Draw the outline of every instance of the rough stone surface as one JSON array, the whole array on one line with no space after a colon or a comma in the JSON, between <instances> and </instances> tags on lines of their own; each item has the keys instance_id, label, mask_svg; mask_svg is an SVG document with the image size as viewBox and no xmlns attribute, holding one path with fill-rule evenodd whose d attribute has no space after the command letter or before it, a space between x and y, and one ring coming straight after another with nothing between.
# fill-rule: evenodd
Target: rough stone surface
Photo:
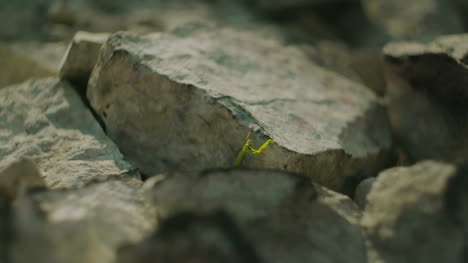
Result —
<instances>
[{"instance_id":1,"label":"rough stone surface","mask_svg":"<svg viewBox=\"0 0 468 263\"><path fill-rule=\"evenodd\" d=\"M176 174L159 181L146 191L160 211L160 215L164 218L171 217L184 212L193 212L207 214L221 210L229 214L238 226L242 234L254 248L262 262L365 262L364 240L359 225L360 211L351 199L311 182L310 178L281 172L257 170L234 169L208 172L194 175ZM158 243L152 243L153 248ZM188 259L191 255L185 255Z\"/></svg>"},{"instance_id":2,"label":"rough stone surface","mask_svg":"<svg viewBox=\"0 0 468 263\"><path fill-rule=\"evenodd\" d=\"M164 221L161 225L160 229L148 239L143 242L134 245L120 248L117 263L133 263L154 262L177 263L181 262L202 263L234 262L243 263L261 263L255 250L241 232L230 216L222 212L214 212L206 215L199 215L195 213L184 213L178 214Z\"/></svg>"},{"instance_id":3,"label":"rough stone surface","mask_svg":"<svg viewBox=\"0 0 468 263\"><path fill-rule=\"evenodd\" d=\"M122 174L133 168L125 161L115 145L104 133L102 129L76 93L67 83L54 78L33 80L15 86L11 86L0 90L0 149L0 169L16 159L23 157L28 157L38 164L47 186L53 188L77 186L85 184L93 179L115 175Z\"/></svg>"},{"instance_id":4,"label":"rough stone surface","mask_svg":"<svg viewBox=\"0 0 468 263\"><path fill-rule=\"evenodd\" d=\"M107 39L109 35L108 33L91 33L82 31L78 31L75 35L69 46L62 63L59 75L61 79L65 79L74 82L85 83L85 87L91 72L97 60L100 48Z\"/></svg>"},{"instance_id":5,"label":"rough stone surface","mask_svg":"<svg viewBox=\"0 0 468 263\"><path fill-rule=\"evenodd\" d=\"M357 205L362 209L364 209L367 203L367 195L368 195L375 180L375 176L370 178L364 179L364 180L360 182L356 189L354 196L354 200Z\"/></svg>"},{"instance_id":6,"label":"rough stone surface","mask_svg":"<svg viewBox=\"0 0 468 263\"><path fill-rule=\"evenodd\" d=\"M468 83L466 61L468 35L453 35L440 38L429 44L423 44L411 42L391 43L384 48L386 59L386 72L388 99L388 110L392 127L398 141L407 152L410 160L437 159L454 162L462 162L468 159L468 140L466 135L468 131L468 124L467 105L468 93L466 87Z\"/></svg>"},{"instance_id":7,"label":"rough stone surface","mask_svg":"<svg viewBox=\"0 0 468 263\"><path fill-rule=\"evenodd\" d=\"M269 148L267 154L246 161L246 166L272 168L304 173L313 177L319 182L334 189L342 190L349 179L360 173L372 173L382 165L386 157L385 151L391 144L385 113L375 95L362 86L311 63L299 48L285 46L276 39L260 38L253 32L222 29L195 23L175 29L172 33L141 36L129 33L118 33L110 37L103 49L88 86L88 97L93 108L104 120L108 133L128 159L147 174L176 169L183 170L197 170L213 167L231 166L249 129L256 130L252 137L254 145L261 144L268 136L278 143Z\"/></svg>"},{"instance_id":8,"label":"rough stone surface","mask_svg":"<svg viewBox=\"0 0 468 263\"><path fill-rule=\"evenodd\" d=\"M25 192L26 190L34 188L45 188L46 184L44 180L41 176L39 169L35 163L31 160L26 158L22 158L24 159L17 160L8 165L4 169L0 171L0 195L6 196L10 199L15 199L19 195Z\"/></svg>"},{"instance_id":9,"label":"rough stone surface","mask_svg":"<svg viewBox=\"0 0 468 263\"><path fill-rule=\"evenodd\" d=\"M368 237L369 262L466 262L466 235L468 213L466 188L468 184L468 175L465 171L459 172L455 166L433 161L424 161L410 167L392 168L381 173L376 179L368 196L368 203L363 214L362 223Z\"/></svg>"},{"instance_id":10,"label":"rough stone surface","mask_svg":"<svg viewBox=\"0 0 468 263\"><path fill-rule=\"evenodd\" d=\"M79 263L90 262L114 262L116 249L123 244L136 242L142 239L153 230L157 222L155 208L148 203L139 189L139 185L129 181L111 180L106 182L93 183L80 189L60 190L33 193L18 200L13 211L14 218L12 230L14 237L10 250L11 262L15 263L30 262L38 262L42 263L61 262Z\"/></svg>"},{"instance_id":11,"label":"rough stone surface","mask_svg":"<svg viewBox=\"0 0 468 263\"><path fill-rule=\"evenodd\" d=\"M383 62L382 56L380 50L368 49L353 49L340 42L326 41L321 41L313 45L304 45L302 47L309 57L318 65L335 72L350 79L361 83L372 90L379 95L383 95L385 91L385 82Z\"/></svg>"},{"instance_id":12,"label":"rough stone surface","mask_svg":"<svg viewBox=\"0 0 468 263\"><path fill-rule=\"evenodd\" d=\"M439 0L415 0L411 1L401 0L361 0L362 5L368 16L373 22L395 38L400 39L429 39L443 34L460 33L464 31L461 17L453 5L453 1Z\"/></svg>"}]
</instances>

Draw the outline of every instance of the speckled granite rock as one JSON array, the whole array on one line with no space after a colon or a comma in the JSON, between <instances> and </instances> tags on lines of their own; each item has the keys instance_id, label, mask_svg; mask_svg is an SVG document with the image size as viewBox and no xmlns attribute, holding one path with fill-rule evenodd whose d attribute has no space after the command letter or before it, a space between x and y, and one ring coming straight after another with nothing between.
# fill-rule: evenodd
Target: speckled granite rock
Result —
<instances>
[{"instance_id":1,"label":"speckled granite rock","mask_svg":"<svg viewBox=\"0 0 468 263\"><path fill-rule=\"evenodd\" d=\"M294 47L286 46L276 39L261 37L250 31L239 31L227 28L222 29L197 23L175 29L172 33L141 36L130 33L118 33L110 37L103 49L88 86L88 97L93 108L104 120L108 133L128 159L147 174L170 170L198 170L214 167L226 167L232 164L243 143L249 129L254 129L253 141L256 146L269 136L277 142L265 155L247 160L246 165L250 167L272 168L304 173L332 189L341 190L358 174L372 173L384 164L391 141L384 111L374 94L361 85L322 68L310 62L302 51Z\"/></svg>"},{"instance_id":2,"label":"speckled granite rock","mask_svg":"<svg viewBox=\"0 0 468 263\"><path fill-rule=\"evenodd\" d=\"M144 186L148 195L159 209L161 217L166 218L187 212L206 214L221 210L226 212L238 226L240 233L254 248L262 262L365 262L365 246L359 223L361 214L358 208L351 199L313 183L310 178L281 172L257 170L234 169L207 172L200 174L173 174L164 179L158 178L157 182L147 181L152 187ZM155 238L137 246L154 247L162 240ZM193 245L194 240L186 238L187 246ZM166 247L166 252L172 255L171 247ZM193 252L185 254L184 258L190 258ZM164 254L160 254L155 258L160 258Z\"/></svg>"},{"instance_id":3,"label":"speckled granite rock","mask_svg":"<svg viewBox=\"0 0 468 263\"><path fill-rule=\"evenodd\" d=\"M392 126L399 143L408 153L410 160L436 159L454 162L463 162L468 160L468 124L467 105L468 93L466 87L468 83L466 62L468 35L452 35L439 38L428 44L423 44L412 42L403 42L391 43L384 48L386 59L386 72L388 99L388 110Z\"/></svg>"},{"instance_id":4,"label":"speckled granite rock","mask_svg":"<svg viewBox=\"0 0 468 263\"><path fill-rule=\"evenodd\" d=\"M77 186L85 184L94 179L125 173L133 168L125 161L115 145L104 133L102 129L76 93L67 83L54 78L31 80L15 86L11 86L0 90L0 149L0 168L4 167L17 158L28 157L37 163L48 187L55 188Z\"/></svg>"},{"instance_id":5,"label":"speckled granite rock","mask_svg":"<svg viewBox=\"0 0 468 263\"><path fill-rule=\"evenodd\" d=\"M129 181L112 180L105 182L96 182L79 189L59 190L32 193L17 200L14 206L11 232L13 237L10 249L11 263L36 262L42 263L61 262L79 263L92 262L114 262L116 250L120 245L138 241L142 239L153 230L157 222L155 207L148 203L139 189L139 185Z\"/></svg>"},{"instance_id":6,"label":"speckled granite rock","mask_svg":"<svg viewBox=\"0 0 468 263\"><path fill-rule=\"evenodd\" d=\"M468 185L468 169L458 168L453 165L432 161L424 161L409 167L392 168L381 173L374 183L368 196L368 203L362 217L362 224L368 237L369 262L466 262L467 258L466 242L468 235L468 212L468 196L466 192Z\"/></svg>"}]
</instances>

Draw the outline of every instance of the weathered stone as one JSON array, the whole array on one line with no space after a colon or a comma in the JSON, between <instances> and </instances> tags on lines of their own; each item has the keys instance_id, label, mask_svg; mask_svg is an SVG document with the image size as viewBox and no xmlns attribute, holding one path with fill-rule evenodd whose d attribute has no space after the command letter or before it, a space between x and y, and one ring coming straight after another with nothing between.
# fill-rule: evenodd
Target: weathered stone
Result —
<instances>
[{"instance_id":1,"label":"weathered stone","mask_svg":"<svg viewBox=\"0 0 468 263\"><path fill-rule=\"evenodd\" d=\"M221 212L215 212L207 215L199 215L192 213L184 213L176 215L164 221L158 231L145 241L134 245L124 247L119 250L117 261L119 263L124 263L163 262L168 263L191 262L217 263L218 262L242 262L257 263L261 262L256 254L256 252L243 235L228 214Z\"/></svg>"},{"instance_id":2,"label":"weathered stone","mask_svg":"<svg viewBox=\"0 0 468 263\"><path fill-rule=\"evenodd\" d=\"M368 195L375 180L375 177L370 177L360 182L356 189L354 196L354 200L357 205L362 209L364 209L367 203L367 195Z\"/></svg>"},{"instance_id":3,"label":"weathered stone","mask_svg":"<svg viewBox=\"0 0 468 263\"><path fill-rule=\"evenodd\" d=\"M424 161L410 167L402 167L390 169L383 172L376 179L368 196L368 202L362 218L362 224L368 236L369 262L466 262L466 244L468 215L466 187L468 187L468 173L464 171L457 171L456 166L432 161Z\"/></svg>"},{"instance_id":4,"label":"weathered stone","mask_svg":"<svg viewBox=\"0 0 468 263\"><path fill-rule=\"evenodd\" d=\"M65 79L75 83L84 83L85 88L90 74L97 60L100 48L107 39L109 35L108 33L91 33L82 31L78 31L75 35L69 46L67 51L63 59L59 75L61 79Z\"/></svg>"},{"instance_id":5,"label":"weathered stone","mask_svg":"<svg viewBox=\"0 0 468 263\"><path fill-rule=\"evenodd\" d=\"M382 55L380 51L369 49L353 49L339 42L325 41L321 41L313 45L304 45L302 47L312 60L318 65L333 71L350 79L361 83L372 90L379 95L383 95L385 91L385 81Z\"/></svg>"},{"instance_id":6,"label":"weathered stone","mask_svg":"<svg viewBox=\"0 0 468 263\"><path fill-rule=\"evenodd\" d=\"M423 44L407 42L389 44L384 49L386 60L386 71L389 117L397 139L402 146L408 153L408 158L413 160L436 159L454 162L462 162L468 159L468 124L467 105L468 93L466 87L468 83L466 61L468 35L454 35L440 38L429 44Z\"/></svg>"},{"instance_id":7,"label":"weathered stone","mask_svg":"<svg viewBox=\"0 0 468 263\"><path fill-rule=\"evenodd\" d=\"M145 190L160 210L160 215L165 218L189 211L205 214L220 210L227 212L238 226L244 236L254 248L262 262L365 262L364 240L359 225L360 211L351 199L313 183L310 178L281 172L258 170L233 169L207 172L200 174L177 174L169 176L164 180L159 180L152 188ZM154 242L152 248L158 245ZM191 255L185 255L188 259Z\"/></svg>"},{"instance_id":8,"label":"weathered stone","mask_svg":"<svg viewBox=\"0 0 468 263\"><path fill-rule=\"evenodd\" d=\"M415 0L411 1L401 0L361 0L362 5L370 20L394 37L402 39L430 39L443 34L460 33L464 31L461 18L453 6L453 1L439 0Z\"/></svg>"},{"instance_id":9,"label":"weathered stone","mask_svg":"<svg viewBox=\"0 0 468 263\"><path fill-rule=\"evenodd\" d=\"M36 192L19 199L15 205L14 210L13 232L14 238L10 249L11 263L36 262L44 263L57 262L83 263L88 262L113 262L116 250L120 245L139 241L152 232L157 222L155 208L148 203L137 185L128 182L117 180L111 180L106 182L94 183L80 189L60 190L55 190L44 192Z\"/></svg>"},{"instance_id":10,"label":"weathered stone","mask_svg":"<svg viewBox=\"0 0 468 263\"><path fill-rule=\"evenodd\" d=\"M45 188L46 186L44 180L41 176L39 169L35 163L31 160L26 158L22 158L24 159L17 160L12 163L8 165L4 169L0 171L0 195L6 196L10 199L15 199L19 195L23 193L27 190L33 188Z\"/></svg>"},{"instance_id":11,"label":"weathered stone","mask_svg":"<svg viewBox=\"0 0 468 263\"><path fill-rule=\"evenodd\" d=\"M0 56L4 65L0 71L0 89L8 85L19 83L31 78L54 76L58 74L61 59L66 49L66 45L62 43L2 43L0 46Z\"/></svg>"},{"instance_id":12,"label":"weathered stone","mask_svg":"<svg viewBox=\"0 0 468 263\"><path fill-rule=\"evenodd\" d=\"M102 129L78 96L75 90L66 83L54 78L33 80L15 86L11 86L0 90L0 149L0 167L4 167L13 160L23 157L28 157L38 164L47 186L53 188L76 186L82 185L94 179L121 174L133 168L125 161L115 145L104 133Z\"/></svg>"},{"instance_id":13,"label":"weathered stone","mask_svg":"<svg viewBox=\"0 0 468 263\"><path fill-rule=\"evenodd\" d=\"M93 108L103 118L108 132L128 159L147 174L170 170L198 170L214 167L231 166L250 128L256 131L252 137L254 145L260 144L267 136L275 140L277 144L267 149L267 154L246 160L246 166L253 167L272 168L304 173L330 188L342 190L358 173L372 173L382 165L386 158L385 151L391 144L385 113L375 95L362 86L311 63L299 48L285 46L277 40L260 37L250 31L239 31L227 28L221 29L199 24L189 24L174 30L171 34L157 34L141 36L130 33L118 33L111 36L103 48L98 62L91 76L88 88L88 97Z\"/></svg>"}]
</instances>

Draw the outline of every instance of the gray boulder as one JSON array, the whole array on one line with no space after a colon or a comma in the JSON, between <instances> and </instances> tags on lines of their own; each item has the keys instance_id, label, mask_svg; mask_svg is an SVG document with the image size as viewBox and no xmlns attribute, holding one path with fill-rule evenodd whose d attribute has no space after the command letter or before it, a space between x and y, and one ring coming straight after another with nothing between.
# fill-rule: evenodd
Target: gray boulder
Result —
<instances>
[{"instance_id":1,"label":"gray boulder","mask_svg":"<svg viewBox=\"0 0 468 263\"><path fill-rule=\"evenodd\" d=\"M120 263L149 263L154 262L177 263L181 262L200 263L236 262L241 263L259 263L261 262L255 250L229 215L221 211L201 215L194 213L181 213L164 220L161 225L159 230L149 238L142 242L132 245L128 245L121 248L118 253L117 262Z\"/></svg>"},{"instance_id":2,"label":"gray boulder","mask_svg":"<svg viewBox=\"0 0 468 263\"><path fill-rule=\"evenodd\" d=\"M149 197L159 209L162 220L186 213L195 213L201 215L208 215L217 211L225 211L240 233L236 234L253 247L257 257L263 262L365 262L365 246L359 223L361 214L358 208L350 198L313 183L310 178L281 172L258 170L233 169L207 172L200 174L177 174L169 175L164 179L159 178L151 187L144 186ZM157 247L161 240L156 233L155 238L138 245L138 247ZM164 252L172 255L177 250L169 245L154 258L161 258ZM188 247L196 246L195 239L179 237ZM135 249L135 254L125 257L148 259L151 257L138 256L140 249ZM197 252L190 252L183 256L189 258ZM143 260L137 262L152 262Z\"/></svg>"},{"instance_id":3,"label":"gray boulder","mask_svg":"<svg viewBox=\"0 0 468 263\"><path fill-rule=\"evenodd\" d=\"M466 87L468 85L466 61L468 35L453 35L439 38L428 44L409 42L391 43L384 48L385 55L388 103L388 110L393 130L399 143L408 153L410 160L436 159L454 162L464 162L468 155L468 124L467 105L468 93Z\"/></svg>"},{"instance_id":4,"label":"gray boulder","mask_svg":"<svg viewBox=\"0 0 468 263\"><path fill-rule=\"evenodd\" d=\"M336 190L342 190L357 174L373 173L385 163L388 149L391 143L386 116L381 104L374 94L361 85L313 64L300 49L249 31L240 31L228 28L221 29L197 23L192 23L166 34L162 33L143 36L130 33L118 33L111 36L103 48L98 62L90 78L87 95L93 108L103 119L109 135L131 162L148 174L171 170L200 170L213 167L230 167L242 147L248 130L253 130L252 140L255 146L270 138L278 143L267 149L267 153L261 156L248 156L245 165L250 167L279 169L303 173L314 178L317 182Z\"/></svg>"},{"instance_id":5,"label":"gray boulder","mask_svg":"<svg viewBox=\"0 0 468 263\"><path fill-rule=\"evenodd\" d=\"M102 129L91 113L86 107L74 89L66 83L54 78L33 80L15 86L11 86L0 90L0 149L0 168L4 168L13 161L22 157L29 157L38 165L48 187L55 188L77 186L83 185L95 179L126 173L133 169L123 158L115 144L105 135Z\"/></svg>"},{"instance_id":6,"label":"gray boulder","mask_svg":"<svg viewBox=\"0 0 468 263\"><path fill-rule=\"evenodd\" d=\"M362 218L362 224L368 238L368 244L369 262L422 262L427 263L434 262L466 262L466 245L468 212L466 188L468 184L468 174L465 169L458 168L453 165L432 161L424 161L409 167L392 168L381 173L374 183L368 196L368 202Z\"/></svg>"},{"instance_id":7,"label":"gray boulder","mask_svg":"<svg viewBox=\"0 0 468 263\"><path fill-rule=\"evenodd\" d=\"M79 189L61 190L55 190L44 192L35 192L17 199L13 207L11 232L12 238L9 250L10 259L12 263L34 262L43 263L55 263L66 262L75 263L98 262L114 262L116 250L120 245L139 241L154 229L157 222L156 209L147 202L139 188L140 184L125 180L111 180L106 182L95 182Z\"/></svg>"}]
</instances>

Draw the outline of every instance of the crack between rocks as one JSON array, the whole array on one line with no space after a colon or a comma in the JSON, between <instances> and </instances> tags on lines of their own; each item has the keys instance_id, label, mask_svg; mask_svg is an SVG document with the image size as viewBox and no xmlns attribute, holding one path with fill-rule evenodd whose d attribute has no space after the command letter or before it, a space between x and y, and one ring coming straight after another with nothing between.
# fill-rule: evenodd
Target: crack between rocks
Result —
<instances>
[{"instance_id":1,"label":"crack between rocks","mask_svg":"<svg viewBox=\"0 0 468 263\"><path fill-rule=\"evenodd\" d=\"M245 104L253 106L262 105L266 105L278 102L299 102L316 104L320 105L321 104L330 104L334 103L334 101L330 99L315 100L311 99L298 98L294 99L284 98L276 98L268 100L252 101L242 101L235 98L231 96L225 95L223 96L215 97L215 100L219 101L222 100L230 100L239 104Z\"/></svg>"}]
</instances>

